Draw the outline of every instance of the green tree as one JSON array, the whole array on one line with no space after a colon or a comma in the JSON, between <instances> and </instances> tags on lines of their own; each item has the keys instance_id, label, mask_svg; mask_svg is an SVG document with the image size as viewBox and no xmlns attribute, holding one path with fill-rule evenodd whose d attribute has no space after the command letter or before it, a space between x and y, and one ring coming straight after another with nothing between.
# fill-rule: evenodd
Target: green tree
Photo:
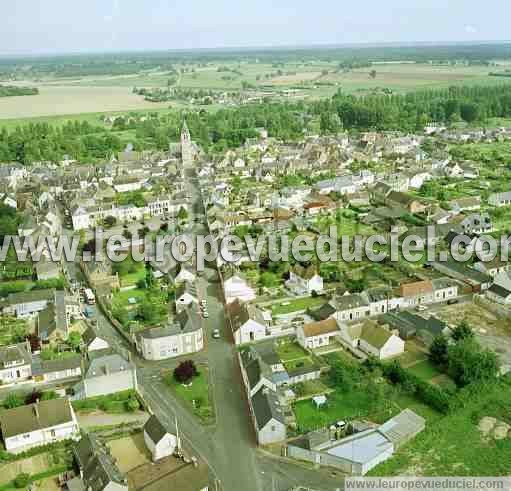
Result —
<instances>
[{"instance_id":1,"label":"green tree","mask_svg":"<svg viewBox=\"0 0 511 491\"><path fill-rule=\"evenodd\" d=\"M444 366L448 363L448 342L447 338L443 335L439 335L434 338L433 342L430 347L430 354L429 356L432 362L437 365Z\"/></svg>"},{"instance_id":2,"label":"green tree","mask_svg":"<svg viewBox=\"0 0 511 491\"><path fill-rule=\"evenodd\" d=\"M466 320L462 320L453 330L452 337L456 342L465 340L466 339L474 339L474 334L472 329Z\"/></svg>"},{"instance_id":3,"label":"green tree","mask_svg":"<svg viewBox=\"0 0 511 491\"><path fill-rule=\"evenodd\" d=\"M183 207L182 206L179 210L178 214L177 216L180 221L186 221L188 218L188 211Z\"/></svg>"},{"instance_id":4,"label":"green tree","mask_svg":"<svg viewBox=\"0 0 511 491\"><path fill-rule=\"evenodd\" d=\"M495 352L481 349L475 340L469 338L460 341L449 347L448 356L448 372L451 377L459 387L463 387L472 383L494 380L497 376L499 372L499 362Z\"/></svg>"},{"instance_id":5,"label":"green tree","mask_svg":"<svg viewBox=\"0 0 511 491\"><path fill-rule=\"evenodd\" d=\"M67 342L76 352L80 347L82 342L82 338L79 332L74 331L69 334L67 341Z\"/></svg>"}]
</instances>

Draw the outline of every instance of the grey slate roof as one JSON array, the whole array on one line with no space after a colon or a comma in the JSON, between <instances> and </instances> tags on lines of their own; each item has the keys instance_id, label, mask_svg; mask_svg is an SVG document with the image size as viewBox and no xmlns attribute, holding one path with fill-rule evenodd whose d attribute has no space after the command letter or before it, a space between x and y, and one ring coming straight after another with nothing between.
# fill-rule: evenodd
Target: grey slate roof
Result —
<instances>
[{"instance_id":1,"label":"grey slate roof","mask_svg":"<svg viewBox=\"0 0 511 491\"><path fill-rule=\"evenodd\" d=\"M107 449L91 434L85 434L73 449L74 456L83 474L83 482L85 489L92 491L102 491L112 482L125 487L126 491L128 489L126 477L120 471L109 454Z\"/></svg>"},{"instance_id":2,"label":"grey slate roof","mask_svg":"<svg viewBox=\"0 0 511 491\"><path fill-rule=\"evenodd\" d=\"M255 416L257 427L259 430L263 429L273 418L285 425L285 418L276 394L270 390L266 390L263 388L251 397L252 405Z\"/></svg>"},{"instance_id":3,"label":"grey slate roof","mask_svg":"<svg viewBox=\"0 0 511 491\"><path fill-rule=\"evenodd\" d=\"M168 432L167 431L156 415L153 414L147 421L144 427L144 430L155 444L159 442Z\"/></svg>"},{"instance_id":4,"label":"grey slate roof","mask_svg":"<svg viewBox=\"0 0 511 491\"><path fill-rule=\"evenodd\" d=\"M120 372L124 372L129 370L134 371L135 367L133 363L127 361L117 354L110 354L108 355L92 359L89 364L85 377L87 378L91 378L114 374Z\"/></svg>"}]
</instances>

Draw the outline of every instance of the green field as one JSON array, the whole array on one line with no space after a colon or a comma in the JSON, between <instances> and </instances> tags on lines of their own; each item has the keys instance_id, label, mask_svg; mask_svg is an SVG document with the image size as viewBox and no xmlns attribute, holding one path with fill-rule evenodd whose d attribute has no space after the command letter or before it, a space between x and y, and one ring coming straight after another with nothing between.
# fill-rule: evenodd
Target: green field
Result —
<instances>
[{"instance_id":1,"label":"green field","mask_svg":"<svg viewBox=\"0 0 511 491\"><path fill-rule=\"evenodd\" d=\"M347 71L341 70L337 63L318 60L303 63L290 61L276 64L234 61L187 65L185 73L178 73L174 87L189 89L202 89L223 92L239 92L244 82L249 83L259 92L272 92L292 89L297 90L296 97L310 99L330 97L340 88L346 93L363 94L384 89L399 93L420 89L444 88L453 85L469 84L474 85L491 85L505 82L500 78L488 76L489 68L482 66L438 66L416 63L398 63L374 65L366 68ZM42 122L59 122L79 114L82 118L98 119L100 113L109 114L129 111L152 110L168 110L169 106L182 107L184 103L175 101L155 103L144 100L143 96L131 93L133 87L166 88L169 78L175 77L167 71L153 71L134 74L111 76L89 76L69 78L55 77L46 77L42 79L24 81L38 87L41 94L31 97L9 97L0 99L0 119L6 119L5 125L11 127L26 118L40 117ZM374 78L369 75L372 70L377 71Z\"/></svg>"}]
</instances>

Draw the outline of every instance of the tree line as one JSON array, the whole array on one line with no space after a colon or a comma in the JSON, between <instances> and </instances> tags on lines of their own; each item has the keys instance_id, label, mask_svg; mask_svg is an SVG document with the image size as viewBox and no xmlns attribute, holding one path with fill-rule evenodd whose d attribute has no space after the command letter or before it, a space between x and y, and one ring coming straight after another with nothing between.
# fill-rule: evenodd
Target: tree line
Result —
<instances>
[{"instance_id":1,"label":"tree line","mask_svg":"<svg viewBox=\"0 0 511 491\"><path fill-rule=\"evenodd\" d=\"M38 88L34 87L16 86L8 85L4 85L0 84L0 97L23 96L36 95L40 94Z\"/></svg>"},{"instance_id":2,"label":"tree line","mask_svg":"<svg viewBox=\"0 0 511 491\"><path fill-rule=\"evenodd\" d=\"M178 142L183 121L186 117L193 139L207 152L215 154L243 145L247 139L257 137L259 128L266 128L270 136L287 141L299 140L306 132L317 131L317 121L323 134L337 133L342 130L367 131L398 130L408 132L421 131L428 122L435 121L449 123L459 121L483 123L486 119L496 117L511 117L511 83L496 86L454 87L446 89L417 91L402 95L373 95L358 97L343 94L341 90L331 99L312 102L263 102L212 111L199 111L171 110L165 113L151 113L145 118L132 118L121 128L117 124L111 129L86 122L68 122L60 126L46 123L30 123L10 130L0 129L0 162L17 161L27 164L37 161L59 161L66 155L83 162L106 160L121 150L126 144L126 138L119 130L131 129L129 137L136 150L146 149L167 150L169 142Z\"/></svg>"}]
</instances>

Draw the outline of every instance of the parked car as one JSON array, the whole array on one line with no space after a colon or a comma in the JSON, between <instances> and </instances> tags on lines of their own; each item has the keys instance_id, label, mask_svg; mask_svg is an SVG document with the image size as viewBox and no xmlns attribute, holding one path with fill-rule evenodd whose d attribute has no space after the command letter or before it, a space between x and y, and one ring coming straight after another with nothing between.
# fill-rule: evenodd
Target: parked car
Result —
<instances>
[{"instance_id":1,"label":"parked car","mask_svg":"<svg viewBox=\"0 0 511 491\"><path fill-rule=\"evenodd\" d=\"M423 305L418 305L416 308L417 311L422 312L427 310L427 307Z\"/></svg>"},{"instance_id":2,"label":"parked car","mask_svg":"<svg viewBox=\"0 0 511 491\"><path fill-rule=\"evenodd\" d=\"M209 316L209 314L207 310L204 310L202 316L203 314L203 318L207 319Z\"/></svg>"},{"instance_id":3,"label":"parked car","mask_svg":"<svg viewBox=\"0 0 511 491\"><path fill-rule=\"evenodd\" d=\"M449 299L447 302L448 305L451 305L459 303L459 300L457 299Z\"/></svg>"},{"instance_id":4,"label":"parked car","mask_svg":"<svg viewBox=\"0 0 511 491\"><path fill-rule=\"evenodd\" d=\"M214 329L212 333L212 337L215 339L219 339L220 337L220 333L219 329Z\"/></svg>"}]
</instances>

